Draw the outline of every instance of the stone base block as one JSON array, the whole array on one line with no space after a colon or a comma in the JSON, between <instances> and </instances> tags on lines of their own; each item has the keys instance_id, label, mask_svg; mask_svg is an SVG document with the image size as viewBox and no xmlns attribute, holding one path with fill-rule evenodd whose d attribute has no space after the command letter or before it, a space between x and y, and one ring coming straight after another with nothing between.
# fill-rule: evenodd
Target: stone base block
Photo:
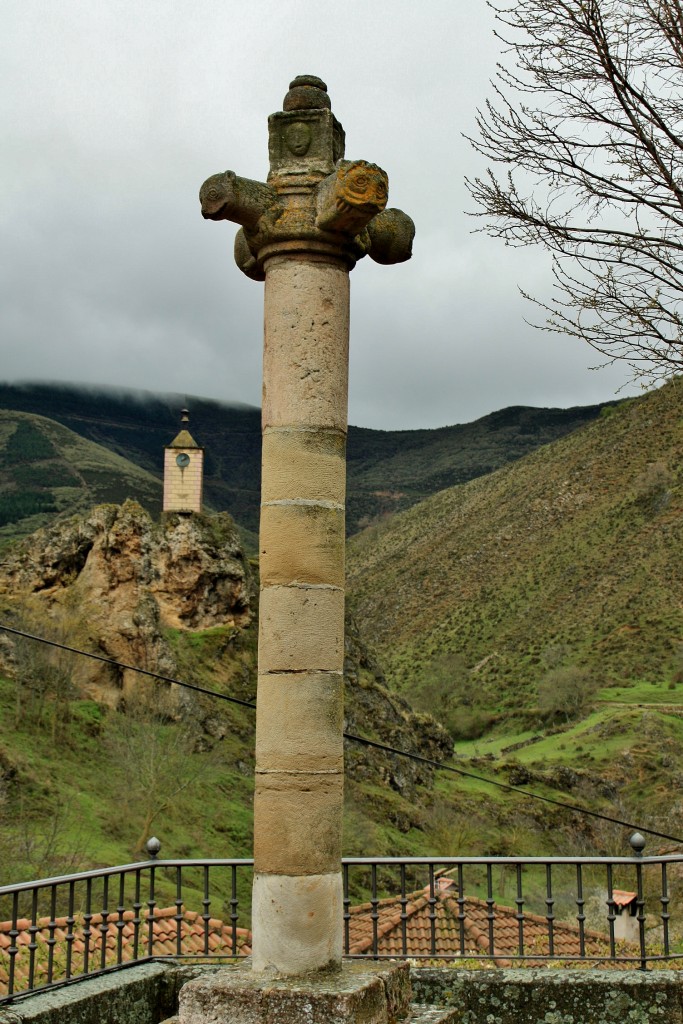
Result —
<instances>
[{"instance_id":1,"label":"stone base block","mask_svg":"<svg viewBox=\"0 0 683 1024\"><path fill-rule=\"evenodd\" d=\"M340 871L327 874L303 876L272 875L256 872L254 876L252 913L253 951L252 963L254 972L266 976L289 976L298 977L327 969L331 965L342 962L342 944L343 885Z\"/></svg>"},{"instance_id":2,"label":"stone base block","mask_svg":"<svg viewBox=\"0 0 683 1024\"><path fill-rule=\"evenodd\" d=\"M321 972L297 978L268 978L251 970L248 964L227 968L212 975L189 982L180 992L179 1024L395 1024L409 1018L411 993L409 967L405 963L394 965L355 963L344 963L339 972Z\"/></svg>"}]
</instances>

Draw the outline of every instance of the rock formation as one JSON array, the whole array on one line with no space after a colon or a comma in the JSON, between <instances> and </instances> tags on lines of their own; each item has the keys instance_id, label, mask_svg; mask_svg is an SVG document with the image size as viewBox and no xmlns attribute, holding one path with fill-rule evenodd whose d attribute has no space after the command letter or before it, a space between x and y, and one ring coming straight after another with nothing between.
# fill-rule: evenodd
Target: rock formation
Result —
<instances>
[{"instance_id":1,"label":"rock formation","mask_svg":"<svg viewBox=\"0 0 683 1024\"><path fill-rule=\"evenodd\" d=\"M45 635L55 631L49 626L68 618L71 626L67 642L119 662L172 676L176 667L165 629L202 630L217 626L248 627L253 615L254 586L233 522L227 513L212 516L167 514L156 524L135 501L126 501L122 506L100 505L85 516L78 516L44 529L25 539L6 556L0 575L0 590L10 608L30 617L38 633L43 620ZM140 674L124 670L119 673L104 665L83 660L78 666L78 683L93 696L110 704L132 691Z\"/></svg>"}]
</instances>

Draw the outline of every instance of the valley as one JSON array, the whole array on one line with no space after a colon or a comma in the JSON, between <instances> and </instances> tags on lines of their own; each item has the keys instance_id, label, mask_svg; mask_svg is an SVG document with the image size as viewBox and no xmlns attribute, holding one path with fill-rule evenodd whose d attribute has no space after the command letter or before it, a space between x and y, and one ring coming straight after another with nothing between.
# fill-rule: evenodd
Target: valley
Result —
<instances>
[{"instance_id":1,"label":"valley","mask_svg":"<svg viewBox=\"0 0 683 1024\"><path fill-rule=\"evenodd\" d=\"M677 796L683 776L683 568L681 561L683 388L677 380L640 399L610 406L577 429L498 469L429 496L411 508L373 521L349 541L345 731L442 762L454 769L441 771L346 741L345 846L346 855L568 854L625 853L629 828L561 806L565 802L674 837L683 834L683 807ZM139 853L145 834L156 831L168 855L250 854L254 717L250 709L149 681L130 672L86 667L76 655L57 654L0 632L0 776L1 862L12 865L12 881L80 866L126 862ZM151 472L31 412L4 413L6 424L25 423L55 447L35 460L35 475L53 463L81 480L60 509L35 512L41 533L19 537L33 517L7 525L0 569L0 621L42 636L63 637L72 645L250 702L255 694L258 563L225 513L202 516L185 557L224 578L226 553L242 575L240 607L227 607L224 619L179 614L182 599L158 588L173 547L173 518L156 521L160 486ZM395 466L383 489L409 492L410 474L400 443L390 458L382 438L373 438L385 455L353 472L379 491L382 466ZM116 502L93 514L89 506L114 495L96 491L84 470L95 463L117 488ZM6 456L10 428L0 435L6 489L14 471ZM647 849L672 848L673 839L651 837ZM164 551L163 572L151 571L156 551ZM54 682L42 691L34 682L41 674ZM498 897L510 900L503 878Z\"/></svg>"}]
</instances>

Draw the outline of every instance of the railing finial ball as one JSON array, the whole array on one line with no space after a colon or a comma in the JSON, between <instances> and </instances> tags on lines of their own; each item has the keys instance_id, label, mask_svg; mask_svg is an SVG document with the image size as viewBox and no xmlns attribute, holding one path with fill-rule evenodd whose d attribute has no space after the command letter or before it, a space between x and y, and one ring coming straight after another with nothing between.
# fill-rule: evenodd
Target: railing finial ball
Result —
<instances>
[{"instance_id":1,"label":"railing finial ball","mask_svg":"<svg viewBox=\"0 0 683 1024\"><path fill-rule=\"evenodd\" d=\"M147 841L146 845L146 849L151 859L155 859L159 852L161 847L161 843L159 839L153 836Z\"/></svg>"},{"instance_id":2,"label":"railing finial ball","mask_svg":"<svg viewBox=\"0 0 683 1024\"><path fill-rule=\"evenodd\" d=\"M643 850L646 844L646 840L642 834L638 832L634 832L629 838L629 842L636 856L642 856Z\"/></svg>"}]
</instances>

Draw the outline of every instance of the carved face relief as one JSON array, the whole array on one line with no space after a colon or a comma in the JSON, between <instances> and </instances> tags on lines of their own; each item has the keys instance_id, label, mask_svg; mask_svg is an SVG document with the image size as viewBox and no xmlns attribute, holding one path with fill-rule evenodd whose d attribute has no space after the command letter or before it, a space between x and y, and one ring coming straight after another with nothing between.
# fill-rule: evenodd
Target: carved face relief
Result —
<instances>
[{"instance_id":1,"label":"carved face relief","mask_svg":"<svg viewBox=\"0 0 683 1024\"><path fill-rule=\"evenodd\" d=\"M382 209L386 206L388 195L388 179L386 174L376 165L358 161L347 167L340 168L339 174L340 182L345 200L355 206L368 205Z\"/></svg>"},{"instance_id":2,"label":"carved face relief","mask_svg":"<svg viewBox=\"0 0 683 1024\"><path fill-rule=\"evenodd\" d=\"M289 125L285 131L285 141L288 148L293 155L301 157L305 156L310 147L312 139L311 131L308 125L301 121L297 121Z\"/></svg>"}]
</instances>

